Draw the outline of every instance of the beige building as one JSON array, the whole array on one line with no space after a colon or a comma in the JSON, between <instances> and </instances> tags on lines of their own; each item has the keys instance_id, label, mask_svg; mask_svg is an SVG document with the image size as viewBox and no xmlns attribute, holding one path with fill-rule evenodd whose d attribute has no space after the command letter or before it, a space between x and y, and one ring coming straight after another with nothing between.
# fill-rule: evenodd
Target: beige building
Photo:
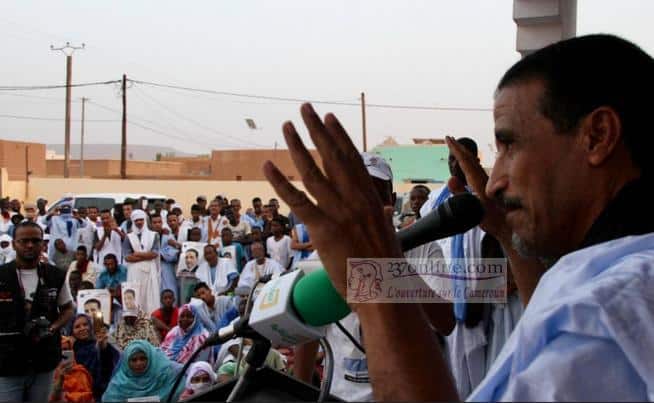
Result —
<instances>
[{"instance_id":1,"label":"beige building","mask_svg":"<svg viewBox=\"0 0 654 403\"><path fill-rule=\"evenodd\" d=\"M6 168L9 180L26 180L28 172L33 176L45 176L46 172L46 163L45 159L46 149L44 144L4 140L0 140L0 167Z\"/></svg>"}]
</instances>

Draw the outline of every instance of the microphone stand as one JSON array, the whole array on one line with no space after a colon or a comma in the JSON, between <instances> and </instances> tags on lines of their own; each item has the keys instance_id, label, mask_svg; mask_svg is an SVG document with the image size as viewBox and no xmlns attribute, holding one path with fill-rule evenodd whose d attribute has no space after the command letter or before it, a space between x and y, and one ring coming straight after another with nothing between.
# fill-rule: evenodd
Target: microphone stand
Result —
<instances>
[{"instance_id":1,"label":"microphone stand","mask_svg":"<svg viewBox=\"0 0 654 403\"><path fill-rule=\"evenodd\" d=\"M255 338L252 346L248 352L245 359L246 364L246 368L244 372L240 377L226 401L227 402L233 402L239 399L249 384L251 384L254 378L256 371L263 366L271 348L271 343L268 339L262 338Z\"/></svg>"}]
</instances>

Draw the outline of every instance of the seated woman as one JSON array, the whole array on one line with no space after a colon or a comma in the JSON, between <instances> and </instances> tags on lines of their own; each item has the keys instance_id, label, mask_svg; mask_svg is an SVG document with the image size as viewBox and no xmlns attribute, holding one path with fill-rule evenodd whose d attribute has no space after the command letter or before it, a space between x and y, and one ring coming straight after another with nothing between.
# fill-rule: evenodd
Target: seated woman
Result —
<instances>
[{"instance_id":1,"label":"seated woman","mask_svg":"<svg viewBox=\"0 0 654 403\"><path fill-rule=\"evenodd\" d=\"M54 372L53 381L53 385L49 399L50 403L57 403L61 402L72 403L91 403L95 401L93 394L93 380L87 369L82 365L76 362L72 353L68 359L62 360ZM65 336L62 340L62 350L70 352L73 347L71 338Z\"/></svg>"},{"instance_id":2,"label":"seated woman","mask_svg":"<svg viewBox=\"0 0 654 403\"><path fill-rule=\"evenodd\" d=\"M177 373L181 370L181 366L169 360L164 353L144 340L134 340L127 346L114 374L102 398L102 402L121 402L131 398L152 398L152 401L165 401L173 387ZM181 383L173 395L173 401L177 401L183 389Z\"/></svg>"},{"instance_id":3,"label":"seated woman","mask_svg":"<svg viewBox=\"0 0 654 403\"><path fill-rule=\"evenodd\" d=\"M123 351L132 340L145 340L152 344L153 346L158 347L160 343L158 332L156 330L151 319L147 317L141 312L127 310L122 311L123 318L117 327L115 336L118 347Z\"/></svg>"},{"instance_id":4,"label":"seated woman","mask_svg":"<svg viewBox=\"0 0 654 403\"><path fill-rule=\"evenodd\" d=\"M106 389L114 369L120 357L120 352L108 342L108 336L106 328L98 329L97 340L93 325L92 319L88 316L84 314L78 314L73 321L72 335L73 339L73 347L75 362L85 367L88 371L92 378L93 384L93 394L98 401Z\"/></svg>"},{"instance_id":5,"label":"seated woman","mask_svg":"<svg viewBox=\"0 0 654 403\"><path fill-rule=\"evenodd\" d=\"M193 353L200 348L206 339L210 334L197 317L197 312L195 307L185 303L179 310L178 325L169 331L165 339L161 345L161 349L167 356L170 359L181 364L186 363ZM199 361L209 361L211 349L207 349L196 359Z\"/></svg>"},{"instance_id":6,"label":"seated woman","mask_svg":"<svg viewBox=\"0 0 654 403\"><path fill-rule=\"evenodd\" d=\"M188 399L195 395L199 394L208 390L217 382L217 376L209 363L203 361L192 363L188 371L186 382L186 387L180 398L182 400Z\"/></svg>"}]
</instances>

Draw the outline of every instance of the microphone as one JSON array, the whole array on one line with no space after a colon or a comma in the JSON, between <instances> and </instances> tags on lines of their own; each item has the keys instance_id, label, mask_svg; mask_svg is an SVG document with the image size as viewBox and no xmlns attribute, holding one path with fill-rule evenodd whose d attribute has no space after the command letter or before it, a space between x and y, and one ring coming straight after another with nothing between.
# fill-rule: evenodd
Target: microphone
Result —
<instances>
[{"instance_id":1,"label":"microphone","mask_svg":"<svg viewBox=\"0 0 654 403\"><path fill-rule=\"evenodd\" d=\"M424 244L440 239L445 238L468 231L480 223L484 214L484 210L479 199L475 196L469 193L458 194L447 199L434 210L414 223L410 226L397 232L397 237L401 244L401 250L407 251Z\"/></svg>"},{"instance_id":2,"label":"microphone","mask_svg":"<svg viewBox=\"0 0 654 403\"><path fill-rule=\"evenodd\" d=\"M349 306L334 287L325 269L321 267L311 267L290 272L268 281L254 301L251 313L233 324L221 329L206 341L209 342L222 343L234 337L263 337L271 341L273 345L290 346L301 344L324 337L326 325L339 321L351 312ZM435 210L416 222L412 226L397 233L403 251L409 250L419 245L467 231L480 223L483 216L483 209L480 202L474 195L467 193L454 196L446 200ZM320 261L316 260L317 265L321 266Z\"/></svg>"}]
</instances>

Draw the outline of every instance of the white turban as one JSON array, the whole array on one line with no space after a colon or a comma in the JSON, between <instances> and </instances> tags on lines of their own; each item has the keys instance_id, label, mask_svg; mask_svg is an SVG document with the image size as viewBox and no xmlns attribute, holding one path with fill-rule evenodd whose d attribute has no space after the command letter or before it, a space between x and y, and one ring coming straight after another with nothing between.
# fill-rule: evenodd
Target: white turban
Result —
<instances>
[{"instance_id":1,"label":"white turban","mask_svg":"<svg viewBox=\"0 0 654 403\"><path fill-rule=\"evenodd\" d=\"M132 212L130 216L131 221L134 222L138 220L145 220L146 218L146 214L143 210L137 209Z\"/></svg>"}]
</instances>

